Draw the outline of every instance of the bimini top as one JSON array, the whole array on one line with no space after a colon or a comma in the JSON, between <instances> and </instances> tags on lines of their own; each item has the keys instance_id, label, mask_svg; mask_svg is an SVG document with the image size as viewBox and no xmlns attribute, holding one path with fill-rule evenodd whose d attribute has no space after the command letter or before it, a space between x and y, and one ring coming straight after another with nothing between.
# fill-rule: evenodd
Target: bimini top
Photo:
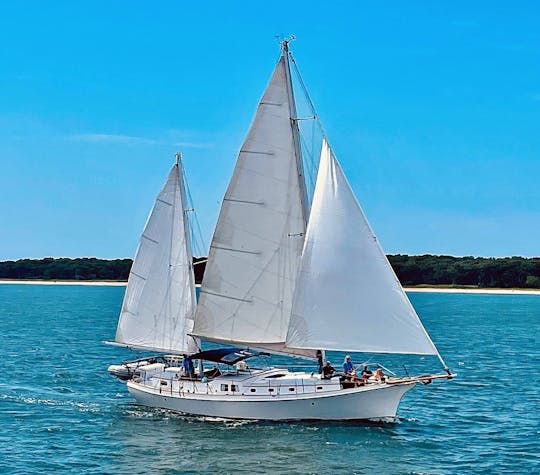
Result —
<instances>
[{"instance_id":1,"label":"bimini top","mask_svg":"<svg viewBox=\"0 0 540 475\"><path fill-rule=\"evenodd\" d=\"M190 359L198 359L231 365L251 357L260 356L269 356L269 353L261 352L253 352L236 348L217 348L219 349L208 350L190 355Z\"/></svg>"}]
</instances>

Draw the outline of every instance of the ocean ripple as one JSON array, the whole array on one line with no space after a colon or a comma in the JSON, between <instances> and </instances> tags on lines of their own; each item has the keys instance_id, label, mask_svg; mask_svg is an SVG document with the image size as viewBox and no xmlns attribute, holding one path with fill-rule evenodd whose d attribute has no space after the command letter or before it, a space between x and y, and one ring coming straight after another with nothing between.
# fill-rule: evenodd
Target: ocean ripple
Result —
<instances>
[{"instance_id":1,"label":"ocean ripple","mask_svg":"<svg viewBox=\"0 0 540 475\"><path fill-rule=\"evenodd\" d=\"M163 473L332 473L427 474L540 473L540 438L538 412L540 393L536 364L540 356L537 341L532 332L540 322L540 296L415 294L410 296L433 339L451 367L459 372L458 379L419 387L405 395L395 424L320 423L304 422L275 423L186 416L135 405L124 385L107 375L107 365L131 357L126 350L100 344L114 334L123 288L114 287L20 286L0 285L0 344L4 379L0 384L0 451L1 469L7 473ZM426 371L426 366L434 362L429 358L380 355L373 359L400 371L404 363L409 371ZM340 364L344 354L329 353L333 363Z\"/></svg>"}]
</instances>

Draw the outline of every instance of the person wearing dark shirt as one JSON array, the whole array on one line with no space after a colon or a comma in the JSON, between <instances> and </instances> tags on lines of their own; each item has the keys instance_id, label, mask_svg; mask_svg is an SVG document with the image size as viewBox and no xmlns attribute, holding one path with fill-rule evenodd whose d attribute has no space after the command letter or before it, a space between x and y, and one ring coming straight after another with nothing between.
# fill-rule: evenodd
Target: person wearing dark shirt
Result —
<instances>
[{"instance_id":1,"label":"person wearing dark shirt","mask_svg":"<svg viewBox=\"0 0 540 475\"><path fill-rule=\"evenodd\" d=\"M333 374L334 372L335 374L335 368L332 367L330 363L330 362L327 361L324 367L323 366L322 375L323 379L330 379Z\"/></svg>"},{"instance_id":2,"label":"person wearing dark shirt","mask_svg":"<svg viewBox=\"0 0 540 475\"><path fill-rule=\"evenodd\" d=\"M316 355L318 363L318 370L319 374L322 374L323 368L323 355L321 350L317 350Z\"/></svg>"},{"instance_id":3,"label":"person wearing dark shirt","mask_svg":"<svg viewBox=\"0 0 540 475\"><path fill-rule=\"evenodd\" d=\"M183 362L184 374L186 377L193 378L195 375L194 365L192 360L188 355L184 355Z\"/></svg>"},{"instance_id":4,"label":"person wearing dark shirt","mask_svg":"<svg viewBox=\"0 0 540 475\"><path fill-rule=\"evenodd\" d=\"M368 365L364 365L363 368L362 373L361 375L362 379L366 380L370 377L371 377L373 373L371 372L373 371L369 370Z\"/></svg>"}]
</instances>

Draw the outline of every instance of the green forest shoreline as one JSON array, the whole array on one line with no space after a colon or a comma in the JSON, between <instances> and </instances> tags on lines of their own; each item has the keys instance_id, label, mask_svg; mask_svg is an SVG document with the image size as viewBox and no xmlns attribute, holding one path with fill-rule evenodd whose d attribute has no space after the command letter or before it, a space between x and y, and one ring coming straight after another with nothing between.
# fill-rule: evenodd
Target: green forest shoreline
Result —
<instances>
[{"instance_id":1,"label":"green forest shoreline","mask_svg":"<svg viewBox=\"0 0 540 475\"><path fill-rule=\"evenodd\" d=\"M390 262L403 286L460 289L540 289L540 258L509 257L505 258L461 257L438 255L399 255L387 255ZM64 258L46 258L42 259L24 259L0 262L0 280L73 281L87 282L96 281L124 282L127 280L132 263L132 259ZM194 258L195 282L200 283L203 277L206 258ZM361 263L351 263L351 273L361 268Z\"/></svg>"}]
</instances>

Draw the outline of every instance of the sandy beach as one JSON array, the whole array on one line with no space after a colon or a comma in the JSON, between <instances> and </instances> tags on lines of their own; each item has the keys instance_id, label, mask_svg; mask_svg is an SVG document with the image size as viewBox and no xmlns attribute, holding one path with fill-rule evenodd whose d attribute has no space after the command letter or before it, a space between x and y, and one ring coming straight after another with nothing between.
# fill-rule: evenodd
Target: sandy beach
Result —
<instances>
[{"instance_id":1,"label":"sandy beach","mask_svg":"<svg viewBox=\"0 0 540 475\"><path fill-rule=\"evenodd\" d=\"M407 292L428 293L443 293L466 294L485 294L508 295L540 295L540 290L536 289L511 289L495 288L491 289L469 288L462 289L460 288L441 288L419 287L406 287L403 289Z\"/></svg>"},{"instance_id":2,"label":"sandy beach","mask_svg":"<svg viewBox=\"0 0 540 475\"><path fill-rule=\"evenodd\" d=\"M540 289L510 289L496 288L490 289L468 288L451 288L429 287L404 287L405 292L430 293L442 293L465 294L483 294L506 295L540 295ZM33 285L60 285L83 286L126 286L127 281L76 281L48 280L0 280L0 284Z\"/></svg>"}]
</instances>

